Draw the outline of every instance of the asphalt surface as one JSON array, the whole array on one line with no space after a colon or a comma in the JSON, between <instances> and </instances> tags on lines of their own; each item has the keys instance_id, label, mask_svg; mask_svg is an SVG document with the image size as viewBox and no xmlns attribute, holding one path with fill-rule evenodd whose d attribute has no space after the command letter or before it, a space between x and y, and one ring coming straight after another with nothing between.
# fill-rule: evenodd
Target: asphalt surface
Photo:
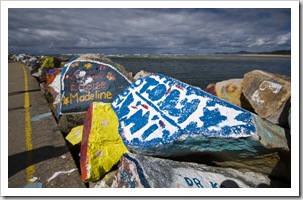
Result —
<instances>
[{"instance_id":1,"label":"asphalt surface","mask_svg":"<svg viewBox=\"0 0 303 200\"><path fill-rule=\"evenodd\" d=\"M39 87L37 80L29 74L29 68L18 62L13 62L8 64L8 188L36 187L49 188L85 188L85 184L81 179L80 173L68 148L65 140L58 128L56 120L52 114L45 98ZM27 84L25 80L27 76Z\"/></svg>"}]
</instances>

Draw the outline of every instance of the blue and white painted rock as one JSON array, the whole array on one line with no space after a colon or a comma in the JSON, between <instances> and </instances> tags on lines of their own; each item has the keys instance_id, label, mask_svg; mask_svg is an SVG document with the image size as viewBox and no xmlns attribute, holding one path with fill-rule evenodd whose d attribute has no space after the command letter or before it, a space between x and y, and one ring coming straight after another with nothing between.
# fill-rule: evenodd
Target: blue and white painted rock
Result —
<instances>
[{"instance_id":1,"label":"blue and white painted rock","mask_svg":"<svg viewBox=\"0 0 303 200\"><path fill-rule=\"evenodd\" d=\"M234 187L241 188L268 187L271 185L271 180L263 174L249 171L241 171L230 168L211 167L207 165L187 162L181 162L133 154L124 154L121 159L119 166L111 186L113 188L236 188ZM105 182L101 182L99 187L106 187Z\"/></svg>"},{"instance_id":2,"label":"blue and white painted rock","mask_svg":"<svg viewBox=\"0 0 303 200\"><path fill-rule=\"evenodd\" d=\"M119 93L129 86L131 81L125 76L115 67L105 61L110 60L102 57L101 57L89 55L90 56L83 57L83 60L77 59L67 63L63 70L62 74L61 83L61 95L60 114L69 113L86 112L92 102L96 102L111 103ZM87 58L93 58L90 60ZM99 60L95 59L99 58Z\"/></svg>"},{"instance_id":3,"label":"blue and white painted rock","mask_svg":"<svg viewBox=\"0 0 303 200\"><path fill-rule=\"evenodd\" d=\"M282 128L274 125L263 120L245 110L220 99L202 90L166 76L159 74L153 74L150 76L139 79L117 96L112 105L119 119L119 132L125 144L130 151L148 155L169 156L175 156L198 152L209 151L221 152L222 151L239 151L244 156L257 155L259 151L269 148L281 148L288 151L287 141ZM265 125L265 128L257 126L260 124Z\"/></svg>"}]
</instances>

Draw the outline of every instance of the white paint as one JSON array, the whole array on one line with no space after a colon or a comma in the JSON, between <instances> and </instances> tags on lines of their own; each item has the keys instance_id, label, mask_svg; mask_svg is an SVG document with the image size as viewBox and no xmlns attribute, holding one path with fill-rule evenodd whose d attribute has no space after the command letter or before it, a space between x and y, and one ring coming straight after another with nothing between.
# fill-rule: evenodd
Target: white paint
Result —
<instances>
[{"instance_id":1,"label":"white paint","mask_svg":"<svg viewBox=\"0 0 303 200\"><path fill-rule=\"evenodd\" d=\"M37 180L38 180L38 177L33 177L30 179L28 180L33 183Z\"/></svg>"},{"instance_id":2,"label":"white paint","mask_svg":"<svg viewBox=\"0 0 303 200\"><path fill-rule=\"evenodd\" d=\"M91 169L91 165L90 164L86 164L87 178L90 178L91 174L90 176Z\"/></svg>"},{"instance_id":3,"label":"white paint","mask_svg":"<svg viewBox=\"0 0 303 200\"><path fill-rule=\"evenodd\" d=\"M93 80L93 78L91 77L87 77L86 82L85 80L85 85L92 82Z\"/></svg>"},{"instance_id":4,"label":"white paint","mask_svg":"<svg viewBox=\"0 0 303 200\"><path fill-rule=\"evenodd\" d=\"M225 172L230 170L226 169L228 170L221 170L216 173L217 172L209 172L206 168L206 171L202 171L202 169L198 170L189 168L188 166L187 168L180 167L172 170L173 178L172 184L171 187L178 187L187 188L189 187L198 188L198 187L194 182L192 186L188 185L185 179L185 177L190 178L192 181L194 177L195 178L199 180L201 185L205 188L210 188L212 187L210 181L214 184L216 183L217 184L217 188L219 188L222 182L226 180L231 180L237 183L240 188L248 188L249 186L237 179L233 178L229 175L230 176L221 175L224 174L228 174L226 175L230 174ZM241 178L243 177L243 174L239 174ZM236 173L236 171L233 172Z\"/></svg>"},{"instance_id":5,"label":"white paint","mask_svg":"<svg viewBox=\"0 0 303 200\"><path fill-rule=\"evenodd\" d=\"M280 91L283 86L279 84L269 81L263 81L259 87L259 90L263 91L265 90L269 90L276 94Z\"/></svg>"},{"instance_id":6,"label":"white paint","mask_svg":"<svg viewBox=\"0 0 303 200\"><path fill-rule=\"evenodd\" d=\"M222 116L226 116L227 118L226 120L220 123L219 122L219 127L230 126L244 125L247 123L240 121L239 121L235 119L238 115L243 113L242 111L238 111L232 108L227 107L217 104L213 107L217 108Z\"/></svg>"},{"instance_id":7,"label":"white paint","mask_svg":"<svg viewBox=\"0 0 303 200\"><path fill-rule=\"evenodd\" d=\"M131 131L131 129L136 123L131 123L127 126L121 121L121 127L123 127L123 131L122 136L130 141L137 137L141 142L163 137L163 129L159 123L160 119L165 125L165 129L170 131L170 135L167 137L171 137L173 134L178 132L179 128L184 130L190 123L196 123L196 127L203 127L204 122L200 120L200 117L204 115L203 110L205 108L208 101L213 101L209 98L196 95L197 94L186 95L187 88L183 90L176 87L176 85L170 86L163 81L167 80L164 78L162 79L158 76L152 77L161 84L165 85L167 91L170 87L170 92L177 90L180 92L179 101L174 108L181 108L185 105L181 105L181 101L186 98L189 104L195 100L200 100L196 110L182 123L178 123L178 119L184 114L182 113L178 116L173 116L169 115L168 111L164 110L157 111L153 108L155 107L159 108L166 99L167 95L165 95L156 101L151 101L149 97L150 95L147 91L139 94L144 98L150 100L153 106L146 102L142 98L138 96L136 92L139 92L146 83L146 79L142 79L135 81L135 88L129 90L133 96L134 100L129 106L130 112L126 116L126 118L130 118L133 115L140 109L142 110L142 115L147 114L145 113L150 112L148 121L150 122L140 129L135 132ZM219 132L224 126L234 126L245 125L246 123L235 119L238 115L244 112L218 104L213 106L206 107L210 110L218 109L221 116L226 116L226 119L215 126L210 127L207 129ZM144 140L143 140L142 136L151 125L157 124L158 128L152 133ZM244 137L248 136L254 133L246 134L233 133L228 137ZM167 121L163 116L163 115L174 121L178 125L176 126ZM126 98L122 97L123 98L119 105L115 105L116 108L119 108L124 102ZM148 106L148 110L143 108L138 104L144 104ZM157 86L149 86L148 90L151 91ZM156 120L151 120L155 115L160 118ZM137 107L137 109L131 107ZM180 138L181 140L185 138Z\"/></svg>"},{"instance_id":8,"label":"white paint","mask_svg":"<svg viewBox=\"0 0 303 200\"><path fill-rule=\"evenodd\" d=\"M68 171L62 171L56 172L51 176L53 177L51 177L46 181L48 182L57 177L58 175L63 174L67 174L71 173L77 169L75 168L73 169L72 169Z\"/></svg>"},{"instance_id":9,"label":"white paint","mask_svg":"<svg viewBox=\"0 0 303 200\"><path fill-rule=\"evenodd\" d=\"M61 89L60 85L61 73L60 73L58 74L57 74L51 84L49 84L49 87L53 88L53 89L56 93L60 93L60 89Z\"/></svg>"},{"instance_id":10,"label":"white paint","mask_svg":"<svg viewBox=\"0 0 303 200\"><path fill-rule=\"evenodd\" d=\"M80 71L79 73L79 77L83 78L86 74L86 72L84 71Z\"/></svg>"},{"instance_id":11,"label":"white paint","mask_svg":"<svg viewBox=\"0 0 303 200\"><path fill-rule=\"evenodd\" d=\"M258 91L257 89L251 97L252 100L258 103L264 103L264 100L261 99L259 95L259 89Z\"/></svg>"}]
</instances>

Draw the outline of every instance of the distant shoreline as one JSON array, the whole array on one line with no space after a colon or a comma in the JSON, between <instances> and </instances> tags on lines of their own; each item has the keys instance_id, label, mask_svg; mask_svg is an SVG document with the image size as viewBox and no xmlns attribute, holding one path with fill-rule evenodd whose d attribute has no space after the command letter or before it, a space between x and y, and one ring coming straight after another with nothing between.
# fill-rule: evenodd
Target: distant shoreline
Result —
<instances>
[{"instance_id":1,"label":"distant shoreline","mask_svg":"<svg viewBox=\"0 0 303 200\"><path fill-rule=\"evenodd\" d=\"M259 57L291 57L291 55L286 55L272 54L237 54L235 55L244 56Z\"/></svg>"}]
</instances>

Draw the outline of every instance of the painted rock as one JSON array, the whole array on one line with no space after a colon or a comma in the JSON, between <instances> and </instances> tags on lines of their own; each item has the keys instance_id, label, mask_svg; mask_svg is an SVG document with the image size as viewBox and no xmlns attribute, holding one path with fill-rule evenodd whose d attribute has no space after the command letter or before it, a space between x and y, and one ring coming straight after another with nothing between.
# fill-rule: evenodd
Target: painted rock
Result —
<instances>
[{"instance_id":1,"label":"painted rock","mask_svg":"<svg viewBox=\"0 0 303 200\"><path fill-rule=\"evenodd\" d=\"M70 142L73 145L80 144L82 140L83 124L82 126L78 126L73 128L70 133L66 136L66 140Z\"/></svg>"},{"instance_id":2,"label":"painted rock","mask_svg":"<svg viewBox=\"0 0 303 200\"><path fill-rule=\"evenodd\" d=\"M113 170L115 171L111 171L106 174L103 178L98 181L94 182L89 182L89 188L110 188L112 184L115 177L115 175L117 172L117 170Z\"/></svg>"},{"instance_id":3,"label":"painted rock","mask_svg":"<svg viewBox=\"0 0 303 200\"><path fill-rule=\"evenodd\" d=\"M274 74L258 70L257 70L244 74L242 86L243 88L243 93L254 109L257 114L262 118L264 118L275 124L287 125L288 111L290 107L291 87L291 83L289 78L284 77Z\"/></svg>"},{"instance_id":4,"label":"painted rock","mask_svg":"<svg viewBox=\"0 0 303 200\"><path fill-rule=\"evenodd\" d=\"M231 79L229 80L218 82L215 84L211 84L203 91L206 91L218 97L235 105L241 107L241 99L240 99L242 91L242 85L241 87L242 81L242 79Z\"/></svg>"},{"instance_id":5,"label":"painted rock","mask_svg":"<svg viewBox=\"0 0 303 200\"><path fill-rule=\"evenodd\" d=\"M52 82L52 83L47 86L46 91L49 94L47 95L51 95L51 101L47 101L52 105L51 108L51 109L55 116L57 117L59 108L60 106L61 99L60 96L60 85L61 73L57 74Z\"/></svg>"},{"instance_id":6,"label":"painted rock","mask_svg":"<svg viewBox=\"0 0 303 200\"><path fill-rule=\"evenodd\" d=\"M285 133L283 128L274 125L245 110L218 98L197 88L160 74L152 74L152 75L136 81L130 86L117 96L112 105L119 119L119 132L125 144L129 150L142 154L162 156L175 156L207 151L216 152L229 151L233 151L244 156L254 156L269 149L281 149L287 151L289 150Z\"/></svg>"},{"instance_id":7,"label":"painted rock","mask_svg":"<svg viewBox=\"0 0 303 200\"><path fill-rule=\"evenodd\" d=\"M62 71L61 86L61 94L60 115L64 113L73 113L86 112L91 102L98 102L109 103L113 101L117 94L124 90L126 87L130 85L130 80L125 76L116 68L110 64L103 62L102 57L98 60L95 60L100 57L96 57L88 56L83 55L82 58L91 58L91 60L81 60L81 57L66 64ZM104 58L104 61L108 61L109 60Z\"/></svg>"},{"instance_id":8,"label":"painted rock","mask_svg":"<svg viewBox=\"0 0 303 200\"><path fill-rule=\"evenodd\" d=\"M271 182L269 178L262 174L249 171L240 171L229 168L210 167L206 165L187 162L180 162L164 159L150 157L141 155L131 154L124 154L119 164L118 170L111 186L113 188L242 188L269 187Z\"/></svg>"},{"instance_id":9,"label":"painted rock","mask_svg":"<svg viewBox=\"0 0 303 200\"><path fill-rule=\"evenodd\" d=\"M110 65L116 69L126 77L128 78L128 80L132 81L132 73L127 71L123 66L115 62L114 62L109 58L104 55L100 54L83 54L73 60L90 60L102 62Z\"/></svg>"},{"instance_id":10,"label":"painted rock","mask_svg":"<svg viewBox=\"0 0 303 200\"><path fill-rule=\"evenodd\" d=\"M113 166L117 164L121 156L128 151L124 145L118 132L118 121L117 117L115 113L112 109L109 103L95 102L90 105L88 112L87 110L86 117L84 123L82 139L81 143L80 156L80 164L82 179L84 181L97 181L108 172L111 170Z\"/></svg>"}]
</instances>

